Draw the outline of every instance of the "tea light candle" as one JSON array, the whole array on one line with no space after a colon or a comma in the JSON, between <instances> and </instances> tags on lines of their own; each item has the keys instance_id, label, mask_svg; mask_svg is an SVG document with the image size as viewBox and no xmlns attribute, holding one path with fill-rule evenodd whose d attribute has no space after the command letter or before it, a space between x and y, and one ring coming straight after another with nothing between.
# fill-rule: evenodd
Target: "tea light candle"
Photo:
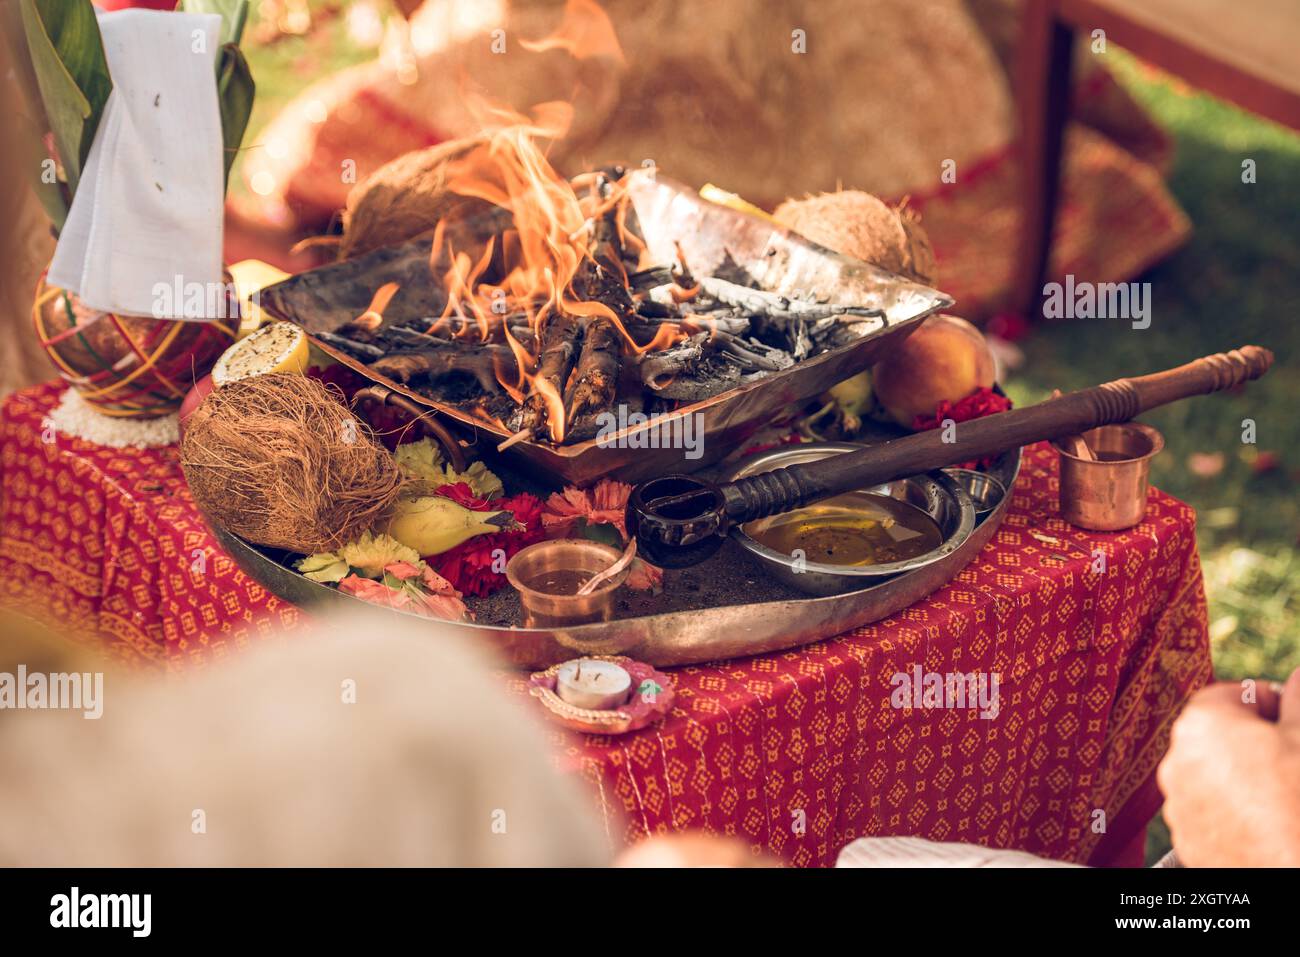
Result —
<instances>
[{"instance_id":1,"label":"tea light candle","mask_svg":"<svg viewBox=\"0 0 1300 957\"><path fill-rule=\"evenodd\" d=\"M626 701L631 685L631 676L626 670L613 662L587 658L566 662L558 668L556 678L556 693L564 701L576 707L597 710L605 710L619 706Z\"/></svg>"}]
</instances>

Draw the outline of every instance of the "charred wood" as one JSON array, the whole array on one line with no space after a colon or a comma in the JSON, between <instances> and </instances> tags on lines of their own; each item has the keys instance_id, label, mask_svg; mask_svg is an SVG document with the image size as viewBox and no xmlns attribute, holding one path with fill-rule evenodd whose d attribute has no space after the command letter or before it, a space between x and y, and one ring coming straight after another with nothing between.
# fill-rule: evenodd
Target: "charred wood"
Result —
<instances>
[{"instance_id":1,"label":"charred wood","mask_svg":"<svg viewBox=\"0 0 1300 957\"><path fill-rule=\"evenodd\" d=\"M483 391L490 394L501 391L494 370L494 359L500 354L500 349L482 348L471 350L441 345L437 348L429 348L387 355L368 364L369 368L382 375L404 384L421 376L435 379L454 373L465 373L473 376Z\"/></svg>"},{"instance_id":2,"label":"charred wood","mask_svg":"<svg viewBox=\"0 0 1300 957\"><path fill-rule=\"evenodd\" d=\"M541 332L542 347L538 367L538 374L555 396L562 397L565 385L576 357L581 326L577 318L563 313L554 313L548 319ZM548 425L549 413L546 397L535 388L527 398L512 428L536 434Z\"/></svg>"}]
</instances>

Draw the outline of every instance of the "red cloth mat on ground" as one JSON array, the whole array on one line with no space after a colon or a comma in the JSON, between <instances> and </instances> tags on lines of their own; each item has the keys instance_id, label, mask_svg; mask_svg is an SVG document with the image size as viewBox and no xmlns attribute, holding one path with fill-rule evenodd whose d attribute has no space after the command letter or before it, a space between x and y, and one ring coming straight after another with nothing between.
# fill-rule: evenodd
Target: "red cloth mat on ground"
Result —
<instances>
[{"instance_id":1,"label":"red cloth mat on ground","mask_svg":"<svg viewBox=\"0 0 1300 957\"><path fill-rule=\"evenodd\" d=\"M992 543L947 586L892 618L809 648L674 671L677 705L661 725L618 738L554 734L564 766L589 780L614 845L647 834L694 827L737 836L796 865L830 865L842 846L859 836L896 833L1014 848L1071 861L1102 863L1131 846L1159 805L1152 774L1166 748L1169 726L1188 696L1211 678L1206 609L1191 508L1155 491L1144 523L1123 533L1087 533L1058 518L1056 457L1043 446L1029 449L1010 511ZM189 496L173 449L113 450L52 433L42 425L64 386L49 383L9 396L0 408L0 603L105 639L110 655L177 668L214 660L251 640L300 625L300 613L243 574L216 544ZM919 666L926 673L999 674L998 717L983 720L977 708L892 707L895 677ZM511 673L504 679L523 695L526 678ZM1105 555L1106 572L1095 571L1096 554Z\"/></svg>"}]
</instances>

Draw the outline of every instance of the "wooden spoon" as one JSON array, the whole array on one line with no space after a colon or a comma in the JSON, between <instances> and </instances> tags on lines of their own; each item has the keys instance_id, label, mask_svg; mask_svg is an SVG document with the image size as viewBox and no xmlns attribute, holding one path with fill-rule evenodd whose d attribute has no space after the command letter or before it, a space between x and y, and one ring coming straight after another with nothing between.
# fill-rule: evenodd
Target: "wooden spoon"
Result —
<instances>
[{"instance_id":1,"label":"wooden spoon","mask_svg":"<svg viewBox=\"0 0 1300 957\"><path fill-rule=\"evenodd\" d=\"M1059 440L1069 453L1077 458L1089 461L1096 461L1096 457L1082 435L1074 434Z\"/></svg>"}]
</instances>

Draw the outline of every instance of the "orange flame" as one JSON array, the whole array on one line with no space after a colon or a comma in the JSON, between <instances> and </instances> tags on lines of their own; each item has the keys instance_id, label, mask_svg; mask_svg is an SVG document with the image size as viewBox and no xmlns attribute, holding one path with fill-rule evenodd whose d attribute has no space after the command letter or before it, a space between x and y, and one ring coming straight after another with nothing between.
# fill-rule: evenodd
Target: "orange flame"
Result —
<instances>
[{"instance_id":1,"label":"orange flame","mask_svg":"<svg viewBox=\"0 0 1300 957\"><path fill-rule=\"evenodd\" d=\"M554 49L564 50L577 59L608 57L622 65L625 61L612 24L600 6L592 0L567 0L562 21L554 32L538 41L520 40L520 46L532 52L543 52Z\"/></svg>"},{"instance_id":2,"label":"orange flame","mask_svg":"<svg viewBox=\"0 0 1300 957\"><path fill-rule=\"evenodd\" d=\"M383 319L383 312L400 287L398 283L391 282L381 285L375 292L370 303L365 311L355 320L355 324L371 331L378 329Z\"/></svg>"},{"instance_id":3,"label":"orange flame","mask_svg":"<svg viewBox=\"0 0 1300 957\"><path fill-rule=\"evenodd\" d=\"M566 383L542 373L539 360L549 320L561 313L585 322L601 319L614 323L630 355L666 347L687 334L668 323L660 327L651 343L639 346L608 304L583 298L573 285L585 263L596 263L595 224L611 213L618 240L629 254L640 255L645 245L626 228L630 196L617 182L604 196L596 187L604 178L591 172L567 181L551 166L540 143L563 138L573 121L573 105L563 102L542 103L525 116L500 105L471 100L483 132L464 142L467 148L447 164L444 181L449 192L483 201L509 213L510 227L477 249L455 249L447 239L443 221L436 227L429 264L447 294L447 304L427 331L485 342L504 340L509 350L499 353L493 369L504 390L519 404L529 403L544 416L548 434L556 443L563 440L567 427L563 393ZM519 44L533 53L561 50L578 59L602 57L623 61L613 26L594 0L568 0L561 25L550 36ZM599 265L622 272L623 264L604 258ZM511 326L529 329L531 336L516 335Z\"/></svg>"}]
</instances>

